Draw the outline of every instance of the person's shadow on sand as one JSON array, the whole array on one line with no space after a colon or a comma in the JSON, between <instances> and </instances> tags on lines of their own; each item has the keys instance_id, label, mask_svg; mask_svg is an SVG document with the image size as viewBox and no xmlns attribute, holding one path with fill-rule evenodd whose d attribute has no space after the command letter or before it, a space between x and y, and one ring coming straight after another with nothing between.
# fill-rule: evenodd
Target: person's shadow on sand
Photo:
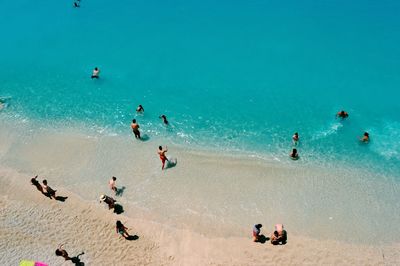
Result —
<instances>
[{"instance_id":1,"label":"person's shadow on sand","mask_svg":"<svg viewBox=\"0 0 400 266\"><path fill-rule=\"evenodd\" d=\"M143 134L143 136L142 134L139 140L144 142L150 140L150 138L147 134Z\"/></svg>"},{"instance_id":2,"label":"person's shadow on sand","mask_svg":"<svg viewBox=\"0 0 400 266\"><path fill-rule=\"evenodd\" d=\"M177 158L169 158L164 169L169 169L175 167L177 164Z\"/></svg>"},{"instance_id":3,"label":"person's shadow on sand","mask_svg":"<svg viewBox=\"0 0 400 266\"><path fill-rule=\"evenodd\" d=\"M71 257L71 262L75 264L77 266L84 266L85 264L79 260L81 259L78 257L86 253L83 252L74 257Z\"/></svg>"},{"instance_id":4,"label":"person's shadow on sand","mask_svg":"<svg viewBox=\"0 0 400 266\"><path fill-rule=\"evenodd\" d=\"M123 206L119 204L116 203L114 206L114 213L119 214L123 213L124 211Z\"/></svg>"},{"instance_id":5,"label":"person's shadow on sand","mask_svg":"<svg viewBox=\"0 0 400 266\"><path fill-rule=\"evenodd\" d=\"M139 238L139 236L135 235L129 235L129 236L124 239L131 241L140 239Z\"/></svg>"},{"instance_id":6,"label":"person's shadow on sand","mask_svg":"<svg viewBox=\"0 0 400 266\"><path fill-rule=\"evenodd\" d=\"M117 188L115 195L118 196L122 196L124 192L124 190L127 188L124 186L120 187L122 188Z\"/></svg>"},{"instance_id":7,"label":"person's shadow on sand","mask_svg":"<svg viewBox=\"0 0 400 266\"><path fill-rule=\"evenodd\" d=\"M270 238L265 236L266 235L261 234L258 238L258 241L256 241L262 244L266 244L265 243L270 240Z\"/></svg>"}]
</instances>

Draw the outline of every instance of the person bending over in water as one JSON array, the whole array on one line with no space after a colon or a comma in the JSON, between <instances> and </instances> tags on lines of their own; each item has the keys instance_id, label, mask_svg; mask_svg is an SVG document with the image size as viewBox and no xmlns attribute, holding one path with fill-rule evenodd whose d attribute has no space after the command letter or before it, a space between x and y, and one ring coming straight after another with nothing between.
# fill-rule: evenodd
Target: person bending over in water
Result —
<instances>
[{"instance_id":1,"label":"person bending over in water","mask_svg":"<svg viewBox=\"0 0 400 266\"><path fill-rule=\"evenodd\" d=\"M297 144L299 140L299 136L298 132L295 132L293 136L292 137L293 143L296 145Z\"/></svg>"},{"instance_id":2,"label":"person bending over in water","mask_svg":"<svg viewBox=\"0 0 400 266\"><path fill-rule=\"evenodd\" d=\"M273 233L271 235L271 244L275 245L282 244L286 244L287 238L287 232L283 229L283 225L281 224L277 224L276 226L275 224L275 229Z\"/></svg>"},{"instance_id":3,"label":"person bending over in water","mask_svg":"<svg viewBox=\"0 0 400 266\"><path fill-rule=\"evenodd\" d=\"M139 113L143 113L144 111L144 109L142 105L140 105L136 108L136 112Z\"/></svg>"},{"instance_id":4,"label":"person bending over in water","mask_svg":"<svg viewBox=\"0 0 400 266\"><path fill-rule=\"evenodd\" d=\"M115 204L116 200L110 197L105 195L101 195L100 198L100 202L106 202L104 203L108 204L109 209L111 209L115 207Z\"/></svg>"},{"instance_id":5,"label":"person bending over in water","mask_svg":"<svg viewBox=\"0 0 400 266\"><path fill-rule=\"evenodd\" d=\"M292 152L290 154L291 159L296 160L300 157L299 156L296 148L293 148Z\"/></svg>"},{"instance_id":6,"label":"person bending over in water","mask_svg":"<svg viewBox=\"0 0 400 266\"><path fill-rule=\"evenodd\" d=\"M116 225L116 232L125 238L128 238L130 236L128 232L127 231L128 228L124 226L121 222L122 221L117 220Z\"/></svg>"},{"instance_id":7,"label":"person bending over in water","mask_svg":"<svg viewBox=\"0 0 400 266\"><path fill-rule=\"evenodd\" d=\"M66 250L64 249L63 248L64 245L62 243L59 248L55 251L56 256L61 256L66 260L70 260L73 258L69 257L69 256Z\"/></svg>"},{"instance_id":8,"label":"person bending over in water","mask_svg":"<svg viewBox=\"0 0 400 266\"><path fill-rule=\"evenodd\" d=\"M133 119L131 125L132 130L135 136L135 138L139 139L141 138L140 135L139 126L137 122L136 123L136 119Z\"/></svg>"},{"instance_id":9,"label":"person bending over in water","mask_svg":"<svg viewBox=\"0 0 400 266\"><path fill-rule=\"evenodd\" d=\"M262 226L262 224L256 224L255 226L254 224L253 231L253 240L254 242L258 242L260 238L260 230Z\"/></svg>"},{"instance_id":10,"label":"person bending over in water","mask_svg":"<svg viewBox=\"0 0 400 266\"><path fill-rule=\"evenodd\" d=\"M162 115L158 117L162 119L164 124L166 125L170 124L169 123L166 116L165 115Z\"/></svg>"},{"instance_id":11,"label":"person bending over in water","mask_svg":"<svg viewBox=\"0 0 400 266\"><path fill-rule=\"evenodd\" d=\"M166 145L165 151L162 147L163 146L159 146L159 150L157 152L159 155L160 159L162 163L162 170L164 170L166 160L167 162L168 160L165 153L169 150L168 149Z\"/></svg>"},{"instance_id":12,"label":"person bending over in water","mask_svg":"<svg viewBox=\"0 0 400 266\"><path fill-rule=\"evenodd\" d=\"M343 110L341 111L336 114L336 118L337 117L344 119L348 117L350 115L348 113Z\"/></svg>"},{"instance_id":13,"label":"person bending over in water","mask_svg":"<svg viewBox=\"0 0 400 266\"><path fill-rule=\"evenodd\" d=\"M369 141L369 133L367 132L366 131L361 139L360 137L360 141L366 143L370 142Z\"/></svg>"},{"instance_id":14,"label":"person bending over in water","mask_svg":"<svg viewBox=\"0 0 400 266\"><path fill-rule=\"evenodd\" d=\"M56 190L54 190L50 187L47 184L47 180L44 180L42 181L43 185L43 193L49 197L52 198L54 198L52 197L56 198L55 194L56 192Z\"/></svg>"},{"instance_id":15,"label":"person bending over in water","mask_svg":"<svg viewBox=\"0 0 400 266\"><path fill-rule=\"evenodd\" d=\"M100 78L99 77L100 70L96 67L95 67L92 73L92 74L91 78L94 79L95 78L96 79Z\"/></svg>"},{"instance_id":16,"label":"person bending over in water","mask_svg":"<svg viewBox=\"0 0 400 266\"><path fill-rule=\"evenodd\" d=\"M111 189L116 193L114 194L117 194L117 190L118 190L116 186L116 178L114 175L110 181L109 180L109 185Z\"/></svg>"}]
</instances>

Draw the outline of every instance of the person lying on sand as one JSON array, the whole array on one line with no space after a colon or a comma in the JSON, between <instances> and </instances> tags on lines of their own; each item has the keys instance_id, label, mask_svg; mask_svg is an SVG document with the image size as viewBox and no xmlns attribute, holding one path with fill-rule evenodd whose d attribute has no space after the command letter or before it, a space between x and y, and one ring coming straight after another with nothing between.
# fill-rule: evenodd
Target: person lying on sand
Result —
<instances>
[{"instance_id":1,"label":"person lying on sand","mask_svg":"<svg viewBox=\"0 0 400 266\"><path fill-rule=\"evenodd\" d=\"M167 162L168 160L165 153L169 150L168 149L166 145L165 151L162 147L163 146L159 146L159 150L157 152L159 155L160 159L162 163L162 170L164 170L166 160Z\"/></svg>"},{"instance_id":2,"label":"person lying on sand","mask_svg":"<svg viewBox=\"0 0 400 266\"><path fill-rule=\"evenodd\" d=\"M121 221L118 220L116 223L116 232L125 238L128 238L130 236L128 232L127 231L128 228L124 226L121 222Z\"/></svg>"},{"instance_id":3,"label":"person lying on sand","mask_svg":"<svg viewBox=\"0 0 400 266\"><path fill-rule=\"evenodd\" d=\"M43 184L42 189L43 187L43 193L47 196L51 198L56 198L55 194L56 192L56 190L54 190L50 187L47 184L47 180L43 180L42 182Z\"/></svg>"},{"instance_id":4,"label":"person lying on sand","mask_svg":"<svg viewBox=\"0 0 400 266\"><path fill-rule=\"evenodd\" d=\"M287 234L286 230L283 229L283 225L281 224L276 224L275 226L275 230L271 235L271 244L275 245L282 244L286 244L287 238Z\"/></svg>"},{"instance_id":5,"label":"person lying on sand","mask_svg":"<svg viewBox=\"0 0 400 266\"><path fill-rule=\"evenodd\" d=\"M55 251L56 256L61 256L66 260L71 260L71 256L70 258L66 250L64 249L63 248L64 244L61 244L59 248Z\"/></svg>"},{"instance_id":6,"label":"person lying on sand","mask_svg":"<svg viewBox=\"0 0 400 266\"><path fill-rule=\"evenodd\" d=\"M104 203L108 204L109 209L111 209L115 207L115 204L116 200L110 197L105 195L101 195L100 198L100 202L106 202Z\"/></svg>"},{"instance_id":7,"label":"person lying on sand","mask_svg":"<svg viewBox=\"0 0 400 266\"><path fill-rule=\"evenodd\" d=\"M254 224L253 231L253 240L254 242L258 242L259 240L260 234L260 230L262 226L262 224L256 224L255 226Z\"/></svg>"}]
</instances>

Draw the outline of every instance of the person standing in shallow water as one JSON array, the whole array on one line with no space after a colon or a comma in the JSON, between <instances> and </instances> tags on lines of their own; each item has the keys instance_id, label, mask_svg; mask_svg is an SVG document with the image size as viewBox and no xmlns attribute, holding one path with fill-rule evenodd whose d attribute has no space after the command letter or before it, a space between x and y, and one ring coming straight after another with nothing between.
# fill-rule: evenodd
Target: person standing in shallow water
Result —
<instances>
[{"instance_id":1,"label":"person standing in shallow water","mask_svg":"<svg viewBox=\"0 0 400 266\"><path fill-rule=\"evenodd\" d=\"M299 140L299 136L298 132L295 132L293 136L292 135L293 144L296 145L297 145L297 144Z\"/></svg>"},{"instance_id":2,"label":"person standing in shallow water","mask_svg":"<svg viewBox=\"0 0 400 266\"><path fill-rule=\"evenodd\" d=\"M144 109L142 105L141 104L136 108L136 112L141 114L142 113L144 112Z\"/></svg>"},{"instance_id":3,"label":"person standing in shallow water","mask_svg":"<svg viewBox=\"0 0 400 266\"><path fill-rule=\"evenodd\" d=\"M91 78L94 79L98 79L99 77L100 70L96 67L95 67L92 73L92 74Z\"/></svg>"},{"instance_id":4,"label":"person standing in shallow water","mask_svg":"<svg viewBox=\"0 0 400 266\"><path fill-rule=\"evenodd\" d=\"M139 139L141 138L140 135L139 126L137 122L136 123L136 119L133 119L131 125L132 130L135 136L135 138Z\"/></svg>"},{"instance_id":5,"label":"person standing in shallow water","mask_svg":"<svg viewBox=\"0 0 400 266\"><path fill-rule=\"evenodd\" d=\"M162 116L158 117L162 119L164 124L166 125L170 124L169 123L166 116L164 115L160 115Z\"/></svg>"},{"instance_id":6,"label":"person standing in shallow water","mask_svg":"<svg viewBox=\"0 0 400 266\"><path fill-rule=\"evenodd\" d=\"M159 150L157 152L159 155L160 159L162 163L162 170L164 170L165 166L165 162L168 161L168 160L165 153L168 151L167 145L165 149L162 148L162 146L159 146Z\"/></svg>"}]
</instances>

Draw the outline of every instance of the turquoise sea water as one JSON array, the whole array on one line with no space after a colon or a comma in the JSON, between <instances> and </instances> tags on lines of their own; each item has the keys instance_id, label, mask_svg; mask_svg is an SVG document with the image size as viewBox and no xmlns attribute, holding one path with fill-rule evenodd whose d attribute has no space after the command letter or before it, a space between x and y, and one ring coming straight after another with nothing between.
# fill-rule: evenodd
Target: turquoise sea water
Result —
<instances>
[{"instance_id":1,"label":"turquoise sea water","mask_svg":"<svg viewBox=\"0 0 400 266\"><path fill-rule=\"evenodd\" d=\"M153 1L99 1L82 0L80 8L72 8L72 1L21 1L1 1L0 18L1 39L0 46L0 96L10 96L9 105L0 115L12 120L34 120L38 127L65 125L85 125L101 133L130 134L130 122L136 115L134 110L139 103L145 107L145 115L136 117L143 131L152 138L163 138L186 146L273 156L279 160L294 163L286 158L291 148L291 135L298 130L301 140L298 150L302 159L296 163L307 163L329 165L348 165L397 176L400 169L400 111L399 102L400 74L400 1ZM362 146L356 139L366 130L371 134L371 143ZM347 121L336 120L334 114L343 108L351 114ZM96 65L101 71L101 80L90 80L91 71ZM166 114L171 123L170 129L161 125L159 114Z\"/></svg>"}]
</instances>

